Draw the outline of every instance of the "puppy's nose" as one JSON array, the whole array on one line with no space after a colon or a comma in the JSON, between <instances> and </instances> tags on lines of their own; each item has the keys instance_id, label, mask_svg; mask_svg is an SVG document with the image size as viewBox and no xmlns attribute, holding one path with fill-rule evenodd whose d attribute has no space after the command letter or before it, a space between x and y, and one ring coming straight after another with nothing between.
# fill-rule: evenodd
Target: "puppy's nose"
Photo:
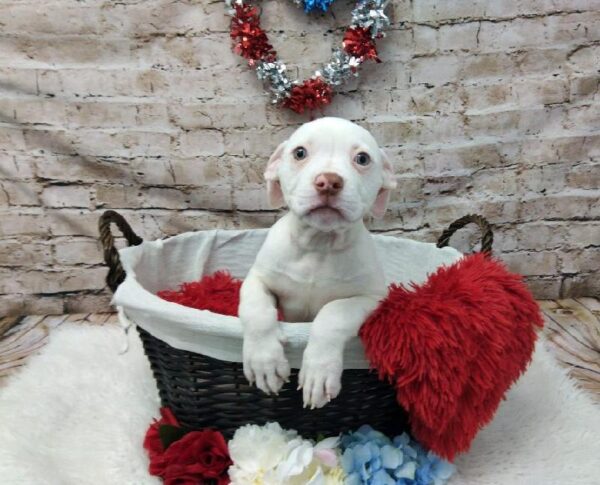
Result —
<instances>
[{"instance_id":1,"label":"puppy's nose","mask_svg":"<svg viewBox=\"0 0 600 485\"><path fill-rule=\"evenodd\" d=\"M314 181L314 185L317 191L321 195L328 195L333 196L339 193L343 189L344 183L343 179L338 175L334 173L322 173L317 176Z\"/></svg>"}]
</instances>

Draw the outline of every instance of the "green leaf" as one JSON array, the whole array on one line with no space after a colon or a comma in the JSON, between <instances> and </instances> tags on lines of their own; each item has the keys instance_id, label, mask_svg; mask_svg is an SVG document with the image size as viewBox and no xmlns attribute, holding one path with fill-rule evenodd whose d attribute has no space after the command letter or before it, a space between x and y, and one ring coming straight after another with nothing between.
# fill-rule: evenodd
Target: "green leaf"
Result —
<instances>
[{"instance_id":1,"label":"green leaf","mask_svg":"<svg viewBox=\"0 0 600 485\"><path fill-rule=\"evenodd\" d=\"M159 426L158 434L164 449L165 450L174 442L180 439L189 432L187 429L171 425L164 424Z\"/></svg>"}]
</instances>

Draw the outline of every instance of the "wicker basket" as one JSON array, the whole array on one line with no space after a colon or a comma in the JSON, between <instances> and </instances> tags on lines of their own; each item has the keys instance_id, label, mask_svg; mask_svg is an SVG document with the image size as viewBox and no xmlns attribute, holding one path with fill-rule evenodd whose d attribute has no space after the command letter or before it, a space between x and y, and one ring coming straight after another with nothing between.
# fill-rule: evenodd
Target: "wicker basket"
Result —
<instances>
[{"instance_id":1,"label":"wicker basket","mask_svg":"<svg viewBox=\"0 0 600 485\"><path fill-rule=\"evenodd\" d=\"M367 424L392 435L405 431L407 424L406 415L396 402L395 393L389 384L378 380L375 374L367 369L345 369L342 378L342 391L336 399L321 409L313 410L303 409L301 393L296 390L297 370L293 368L290 382L286 384L277 396L269 396L248 385L239 362L216 359L202 354L176 348L138 326L139 333L157 383L162 405L170 407L182 425L195 429L210 427L217 428L229 438L239 426L250 423L262 424L269 421L277 421L285 428L294 428L307 437L315 437L319 434L332 435ZM99 220L100 239L104 249L104 258L109 270L106 280L113 293L126 277L111 231L111 223L115 223L131 247L139 245L143 242L134 232L122 216L113 211L106 211ZM450 237L459 229L470 223L477 223L482 233L481 251L490 252L493 238L491 229L486 220L476 215L469 215L454 222L440 237L437 244L438 249L448 246Z\"/></svg>"}]
</instances>

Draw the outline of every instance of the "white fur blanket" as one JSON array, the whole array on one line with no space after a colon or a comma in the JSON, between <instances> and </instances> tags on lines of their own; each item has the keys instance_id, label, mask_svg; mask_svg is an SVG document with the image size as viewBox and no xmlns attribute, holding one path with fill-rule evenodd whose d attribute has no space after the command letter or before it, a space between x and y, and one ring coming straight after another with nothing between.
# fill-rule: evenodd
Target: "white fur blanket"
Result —
<instances>
[{"instance_id":1,"label":"white fur blanket","mask_svg":"<svg viewBox=\"0 0 600 485\"><path fill-rule=\"evenodd\" d=\"M147 460L141 444L146 429L159 406L156 390L136 332L130 331L129 350L120 355L126 337L119 328L64 325L53 331L50 342L40 355L33 358L22 371L0 390L0 482L8 484L95 485L155 484L160 482L146 474ZM457 459L458 472L452 480L453 485L600 485L600 409L584 392L579 390L542 346L538 345L534 360L529 370L510 392L493 422L480 433L469 452Z\"/></svg>"}]
</instances>

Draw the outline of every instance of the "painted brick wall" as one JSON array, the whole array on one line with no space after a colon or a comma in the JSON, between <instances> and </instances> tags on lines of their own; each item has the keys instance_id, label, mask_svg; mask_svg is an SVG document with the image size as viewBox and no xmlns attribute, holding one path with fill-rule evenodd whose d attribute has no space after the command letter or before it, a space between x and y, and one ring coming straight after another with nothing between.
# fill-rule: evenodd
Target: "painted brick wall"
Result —
<instances>
[{"instance_id":1,"label":"painted brick wall","mask_svg":"<svg viewBox=\"0 0 600 485\"><path fill-rule=\"evenodd\" d=\"M278 216L265 205L262 169L271 149L305 119L270 107L255 76L231 52L222 2L201 0L3 0L0 4L0 313L51 313L105 310L109 307L96 228L99 213L110 207L124 213L141 236L151 239L195 229L269 226ZM353 82L326 113L351 118L368 127L392 155L401 183L385 220L369 223L373 229L432 242L450 221L469 212L483 213L496 227L496 252L513 270L523 272L537 297L599 294L600 256L600 0L394 0L392 10L393 28L379 47L383 64L370 64L358 82ZM350 14L350 2L338 0L335 17L307 18L287 0L263 1L264 21L282 58L304 75L327 58ZM467 231L454 242L464 250L475 236Z\"/></svg>"}]
</instances>

